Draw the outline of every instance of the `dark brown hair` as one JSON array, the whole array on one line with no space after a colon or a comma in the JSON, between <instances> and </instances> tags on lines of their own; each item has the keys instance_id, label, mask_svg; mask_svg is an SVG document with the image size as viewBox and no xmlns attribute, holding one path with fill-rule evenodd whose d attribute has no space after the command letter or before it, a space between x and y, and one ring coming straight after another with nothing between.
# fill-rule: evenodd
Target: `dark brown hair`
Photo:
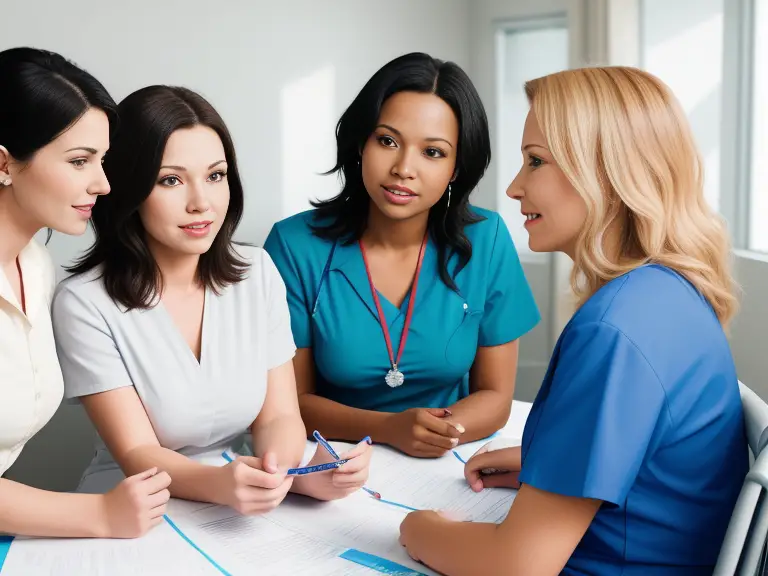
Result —
<instances>
[{"instance_id":1,"label":"dark brown hair","mask_svg":"<svg viewBox=\"0 0 768 576\"><path fill-rule=\"evenodd\" d=\"M236 253L232 237L243 213L244 194L236 163L234 146L226 125L211 104L198 94L185 88L156 85L138 90L124 99L117 108L121 123L111 142L110 152L105 156L104 169L111 186L111 193L100 199L93 208L92 221L96 239L90 250L68 270L76 274L82 274L98 266L106 289L112 299L130 309L151 307L162 290L162 275L146 243L146 235L138 211L155 186L167 141L175 131L200 125L208 127L217 133L224 147L230 193L229 207L221 228L209 250L201 255L197 274L200 283L216 292L243 279L250 266Z\"/></svg>"}]
</instances>

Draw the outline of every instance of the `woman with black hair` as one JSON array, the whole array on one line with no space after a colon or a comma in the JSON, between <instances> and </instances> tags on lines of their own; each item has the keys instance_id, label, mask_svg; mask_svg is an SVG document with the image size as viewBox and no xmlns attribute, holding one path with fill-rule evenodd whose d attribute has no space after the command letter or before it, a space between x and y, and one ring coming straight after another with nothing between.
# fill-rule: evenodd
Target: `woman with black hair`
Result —
<instances>
[{"instance_id":1,"label":"woman with black hair","mask_svg":"<svg viewBox=\"0 0 768 576\"><path fill-rule=\"evenodd\" d=\"M105 491L125 475L149 466L159 466L174 477L170 490L174 497L227 505L245 514L263 513L278 505L290 490L324 500L341 498L361 487L367 478L371 449L366 440L341 457L350 459L342 468L295 477L286 473L303 459L305 442L291 360L295 352L283 282L271 259L262 249L234 244L232 239L243 212L244 196L231 135L219 114L203 97L183 87L151 86L136 91L119 104L120 123L104 166L115 190L94 208L95 243L72 270L76 274L61 284L54 299L53 316L65 386L65 397L80 399L100 435L97 452L81 483L80 491ZM331 454L319 449L310 464L331 463ZM253 450L242 442L247 431Z\"/></svg>"},{"instance_id":2,"label":"woman with black hair","mask_svg":"<svg viewBox=\"0 0 768 576\"><path fill-rule=\"evenodd\" d=\"M286 283L294 340L299 350L294 359L301 411L307 430L321 429L336 439L349 440L362 434L418 457L439 457L457 444L484 438L502 427L509 416L514 389L519 338L535 326L540 317L507 228L497 213L471 206L468 199L490 162L490 140L484 107L469 78L457 65L414 52L389 62L370 79L339 120L337 127L337 165L330 171L344 177L340 195L274 225L265 245Z\"/></svg>"},{"instance_id":3,"label":"woman with black hair","mask_svg":"<svg viewBox=\"0 0 768 576\"><path fill-rule=\"evenodd\" d=\"M55 286L55 268L47 250L32 238L43 227L73 235L83 235L96 200L111 191L101 163L109 147L110 127L116 120L116 105L104 87L95 78L56 53L29 48L15 48L0 52L0 283L0 477L8 470L29 440L51 419L61 402L63 391L62 375L57 357L49 309ZM0 479L0 533L49 537L137 537L161 521L168 498L169 475L153 467L142 468L105 496L62 494L35 489L6 479Z\"/></svg>"}]
</instances>

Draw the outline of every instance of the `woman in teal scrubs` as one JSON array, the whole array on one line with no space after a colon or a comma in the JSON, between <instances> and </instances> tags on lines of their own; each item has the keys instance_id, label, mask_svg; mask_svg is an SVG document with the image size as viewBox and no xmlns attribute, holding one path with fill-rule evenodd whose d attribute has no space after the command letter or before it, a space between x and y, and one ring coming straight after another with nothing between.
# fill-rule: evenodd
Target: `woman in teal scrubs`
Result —
<instances>
[{"instance_id":1,"label":"woman in teal scrubs","mask_svg":"<svg viewBox=\"0 0 768 576\"><path fill-rule=\"evenodd\" d=\"M469 197L491 160L487 120L481 101L466 74L456 65L416 53L399 57L383 67L370 79L342 116L337 127L337 162L332 172L343 175L344 186L336 198L314 204L316 208L275 224L265 244L286 285L294 339L298 350L294 362L303 420L308 430L320 429L340 441L367 436L417 457L438 457L459 443L487 437L506 423L513 398L519 338L534 327L540 318L508 230L497 213L470 206Z\"/></svg>"},{"instance_id":2,"label":"woman in teal scrubs","mask_svg":"<svg viewBox=\"0 0 768 576\"><path fill-rule=\"evenodd\" d=\"M452 522L432 512L411 513L401 525L401 540L412 556L447 576L482 575L711 576L749 461L736 371L724 330L736 311L727 232L704 200L701 164L685 114L665 85L649 74L630 68L594 68L562 72L527 83L526 90L531 106L522 141L525 164L507 191L528 215L529 246L536 252L564 252L574 261L574 286L580 306L560 336L544 381L527 420L521 447L479 453L468 462L464 473L473 490L502 486L520 488L502 525ZM489 467L507 472L497 475L483 475Z\"/></svg>"}]
</instances>

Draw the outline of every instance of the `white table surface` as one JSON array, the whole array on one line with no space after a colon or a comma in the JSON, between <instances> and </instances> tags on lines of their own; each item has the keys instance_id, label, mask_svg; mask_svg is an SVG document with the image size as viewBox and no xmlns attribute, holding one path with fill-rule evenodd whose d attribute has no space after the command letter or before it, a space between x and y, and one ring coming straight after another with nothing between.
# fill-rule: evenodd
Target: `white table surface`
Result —
<instances>
[{"instance_id":1,"label":"white table surface","mask_svg":"<svg viewBox=\"0 0 768 576\"><path fill-rule=\"evenodd\" d=\"M187 576L198 574L220 575L224 573L203 562L194 550L185 548L189 545L164 523L141 538L133 540L87 540L17 539L11 546L4 566L0 571L3 576L72 575L83 576L99 575L118 576L124 574L156 574L164 576L183 573ZM318 505L332 507L335 513L327 514L320 510L311 512L320 524L327 524L332 531L334 522L342 523L345 509L351 512L362 504L367 504L358 493L344 500ZM524 425L531 408L531 403L514 401L508 423L497 435L513 441L521 442ZM344 560L339 562L338 568L314 571L301 568L301 574L377 575L382 573ZM289 497L279 507L289 513L294 507L300 515L305 513L306 499L293 500ZM488 440L483 440L456 448L463 458L468 458ZM171 517L174 509L181 511L192 503L172 499L168 510ZM373 464L378 454L382 459L393 453L389 447L374 446ZM394 533L387 535L397 542L396 523L390 522L387 529ZM408 459L413 465L428 466L428 460ZM315 450L314 442L308 442L307 455ZM252 574L263 574L258 566L253 566ZM434 574L421 566L418 570L426 574ZM373 487L383 492L387 487Z\"/></svg>"}]
</instances>

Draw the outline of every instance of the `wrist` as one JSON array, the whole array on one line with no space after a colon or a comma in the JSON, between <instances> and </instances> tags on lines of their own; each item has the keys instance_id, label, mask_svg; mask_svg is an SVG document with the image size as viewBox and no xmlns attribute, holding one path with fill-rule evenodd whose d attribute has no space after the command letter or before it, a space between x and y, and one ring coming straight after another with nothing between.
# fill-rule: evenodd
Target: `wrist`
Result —
<instances>
[{"instance_id":1,"label":"wrist","mask_svg":"<svg viewBox=\"0 0 768 576\"><path fill-rule=\"evenodd\" d=\"M108 494L95 494L93 495L87 495L90 513L83 515L85 519L85 530L88 534L88 537L92 537L104 539L112 537L112 531L109 516L109 507Z\"/></svg>"},{"instance_id":2,"label":"wrist","mask_svg":"<svg viewBox=\"0 0 768 576\"><path fill-rule=\"evenodd\" d=\"M374 420L372 429L369 434L372 438L373 442L384 444L392 445L392 437L391 432L393 428L393 421L396 417L397 413L378 412Z\"/></svg>"}]
</instances>

